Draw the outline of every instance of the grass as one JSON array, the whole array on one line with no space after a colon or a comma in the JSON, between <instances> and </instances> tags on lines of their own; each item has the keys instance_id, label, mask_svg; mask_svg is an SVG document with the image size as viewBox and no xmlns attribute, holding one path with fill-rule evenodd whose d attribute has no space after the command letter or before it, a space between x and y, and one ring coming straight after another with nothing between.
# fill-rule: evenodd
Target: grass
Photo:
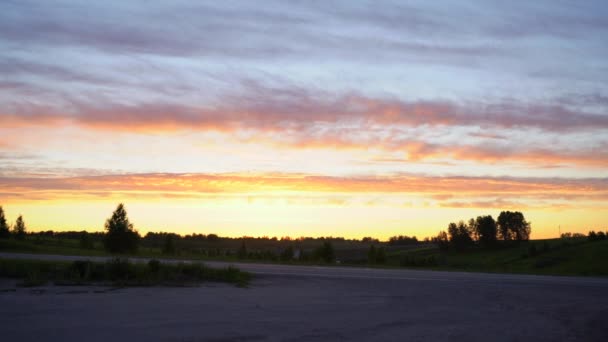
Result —
<instances>
[{"instance_id":1,"label":"grass","mask_svg":"<svg viewBox=\"0 0 608 342\"><path fill-rule=\"evenodd\" d=\"M608 276L608 240L588 242L586 238L571 238L569 239L552 239L523 242L515 246L490 250L474 249L458 253L454 251L440 252L434 245L391 246L387 247L387 263L379 265L370 265L367 261L367 247L355 249L351 246L336 246L336 253L343 266L390 267L401 267L427 269L463 271L565 275ZM89 256L110 256L98 240L92 249L81 249L77 240L71 239L43 238L21 240L0 240L0 251L32 253ZM180 249L176 255L163 255L161 249L142 245L135 257L160 258L183 260L219 260L232 262L253 263L257 262L308 265L319 265L318 261L294 261L239 259L235 255L210 257ZM29 278L34 284L39 278L37 274L32 274Z\"/></svg>"},{"instance_id":2,"label":"grass","mask_svg":"<svg viewBox=\"0 0 608 342\"><path fill-rule=\"evenodd\" d=\"M0 239L0 251L9 252L14 252L38 254L80 255L85 256L98 256L107 255L104 250L100 248L92 249L81 249L77 240L65 239L40 238L36 239L17 240L12 238L10 239Z\"/></svg>"},{"instance_id":3,"label":"grass","mask_svg":"<svg viewBox=\"0 0 608 342\"><path fill-rule=\"evenodd\" d=\"M65 262L30 260L0 259L0 277L23 279L20 286L40 286L51 282L57 285L80 285L97 284L119 286L153 286L157 285L178 286L186 286L208 281L230 283L242 287L247 285L251 279L251 275L232 266L224 268L214 268L208 267L201 263L190 263L164 264L154 259L146 263L132 263L125 259L116 258L106 262L77 261L71 262Z\"/></svg>"},{"instance_id":4,"label":"grass","mask_svg":"<svg viewBox=\"0 0 608 342\"><path fill-rule=\"evenodd\" d=\"M488 250L478 249L460 252L451 251L443 253L435 248L420 249L403 253L399 256L410 263L409 267L430 268L440 270L453 270L468 271L557 275L596 276L608 276L608 240L588 242L584 239L552 239L524 242L517 246L495 250ZM420 265L416 266L417 260Z\"/></svg>"}]
</instances>

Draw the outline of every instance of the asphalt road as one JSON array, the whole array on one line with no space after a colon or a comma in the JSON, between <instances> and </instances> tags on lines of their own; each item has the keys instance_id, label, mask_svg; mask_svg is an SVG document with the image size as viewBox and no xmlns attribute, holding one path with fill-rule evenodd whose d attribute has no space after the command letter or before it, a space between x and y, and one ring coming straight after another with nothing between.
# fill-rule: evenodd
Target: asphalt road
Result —
<instances>
[{"instance_id":1,"label":"asphalt road","mask_svg":"<svg viewBox=\"0 0 608 342\"><path fill-rule=\"evenodd\" d=\"M244 289L222 284L204 284L200 287L180 288L141 288L113 289L97 287L69 287L19 288L14 286L14 281L4 280L0 283L0 328L2 340L11 341L236 341L429 341L608 341L608 278L563 277L357 268L271 265L242 263L235 266L257 275L250 288ZM36 258L69 260L80 259L103 260L103 258L28 255L0 253L0 258ZM207 262L211 266L225 266L229 263Z\"/></svg>"}]
</instances>

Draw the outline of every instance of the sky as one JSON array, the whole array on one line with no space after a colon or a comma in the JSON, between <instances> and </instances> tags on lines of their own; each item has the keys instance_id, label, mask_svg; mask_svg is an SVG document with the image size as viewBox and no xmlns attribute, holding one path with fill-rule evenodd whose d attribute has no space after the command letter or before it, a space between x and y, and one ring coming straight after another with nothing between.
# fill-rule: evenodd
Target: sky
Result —
<instances>
[{"instance_id":1,"label":"sky","mask_svg":"<svg viewBox=\"0 0 608 342\"><path fill-rule=\"evenodd\" d=\"M29 230L100 230L118 203L123 202L137 230L234 236L330 236L387 238L394 235L433 236L453 222L480 215L497 215L503 210L520 210L532 224L532 238L558 237L558 233L608 229L608 7L604 1L262 1L4 1L0 2L0 202L10 222L22 213Z\"/></svg>"}]
</instances>

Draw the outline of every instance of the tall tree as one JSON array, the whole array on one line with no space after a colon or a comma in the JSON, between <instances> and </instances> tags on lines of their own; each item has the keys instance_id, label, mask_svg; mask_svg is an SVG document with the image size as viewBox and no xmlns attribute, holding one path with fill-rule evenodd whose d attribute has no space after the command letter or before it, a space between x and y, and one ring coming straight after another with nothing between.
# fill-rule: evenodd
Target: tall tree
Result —
<instances>
[{"instance_id":1,"label":"tall tree","mask_svg":"<svg viewBox=\"0 0 608 342\"><path fill-rule=\"evenodd\" d=\"M0 205L0 238L7 238L10 236L10 232L9 227L6 220L3 208Z\"/></svg>"},{"instance_id":2,"label":"tall tree","mask_svg":"<svg viewBox=\"0 0 608 342\"><path fill-rule=\"evenodd\" d=\"M496 222L490 214L486 216L478 216L474 221L474 227L475 235L480 245L484 247L491 247L495 245L497 240L497 226Z\"/></svg>"},{"instance_id":3,"label":"tall tree","mask_svg":"<svg viewBox=\"0 0 608 342\"><path fill-rule=\"evenodd\" d=\"M14 225L13 230L16 238L20 240L24 239L26 235L26 227L22 215L20 215L17 219Z\"/></svg>"},{"instance_id":4,"label":"tall tree","mask_svg":"<svg viewBox=\"0 0 608 342\"><path fill-rule=\"evenodd\" d=\"M522 213L517 211L513 212L509 211L502 211L497 218L498 230L501 239L507 241L511 240L520 241L525 241L529 240L530 235L531 231L531 227L530 223L526 221Z\"/></svg>"},{"instance_id":5,"label":"tall tree","mask_svg":"<svg viewBox=\"0 0 608 342\"><path fill-rule=\"evenodd\" d=\"M441 251L445 251L448 250L449 245L449 241L448 234L444 231L440 231L437 236L438 237L433 238L433 241L438 244L437 245Z\"/></svg>"},{"instance_id":6,"label":"tall tree","mask_svg":"<svg viewBox=\"0 0 608 342\"><path fill-rule=\"evenodd\" d=\"M469 226L462 221L461 220L458 224L454 223L450 223L448 227L448 231L450 244L452 246L457 250L463 250L471 246L473 243Z\"/></svg>"},{"instance_id":7,"label":"tall tree","mask_svg":"<svg viewBox=\"0 0 608 342\"><path fill-rule=\"evenodd\" d=\"M140 236L137 231L134 230L133 225L129 222L124 205L121 202L110 218L106 221L105 226L106 233L104 239L104 245L107 250L112 253L136 252Z\"/></svg>"}]
</instances>

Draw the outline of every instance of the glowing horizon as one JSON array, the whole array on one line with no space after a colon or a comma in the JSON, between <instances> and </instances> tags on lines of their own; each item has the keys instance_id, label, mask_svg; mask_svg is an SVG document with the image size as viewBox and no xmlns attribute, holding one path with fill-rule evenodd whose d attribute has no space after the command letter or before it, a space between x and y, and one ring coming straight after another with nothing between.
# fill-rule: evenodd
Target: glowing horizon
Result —
<instances>
[{"instance_id":1,"label":"glowing horizon","mask_svg":"<svg viewBox=\"0 0 608 342\"><path fill-rule=\"evenodd\" d=\"M559 231L608 230L608 49L602 38L608 34L608 7L600 1L574 7L549 1L506 5L474 2L467 6L399 2L367 3L267 3L265 8L246 2L228 4L179 1L170 4L98 3L35 0L0 4L0 202L11 222L22 213L29 230L99 230L119 202L125 203L131 219L140 232L213 233L224 236L330 236L387 238L394 235L432 236L452 222L508 210L520 210L532 224L532 238L557 237Z\"/></svg>"}]
</instances>

